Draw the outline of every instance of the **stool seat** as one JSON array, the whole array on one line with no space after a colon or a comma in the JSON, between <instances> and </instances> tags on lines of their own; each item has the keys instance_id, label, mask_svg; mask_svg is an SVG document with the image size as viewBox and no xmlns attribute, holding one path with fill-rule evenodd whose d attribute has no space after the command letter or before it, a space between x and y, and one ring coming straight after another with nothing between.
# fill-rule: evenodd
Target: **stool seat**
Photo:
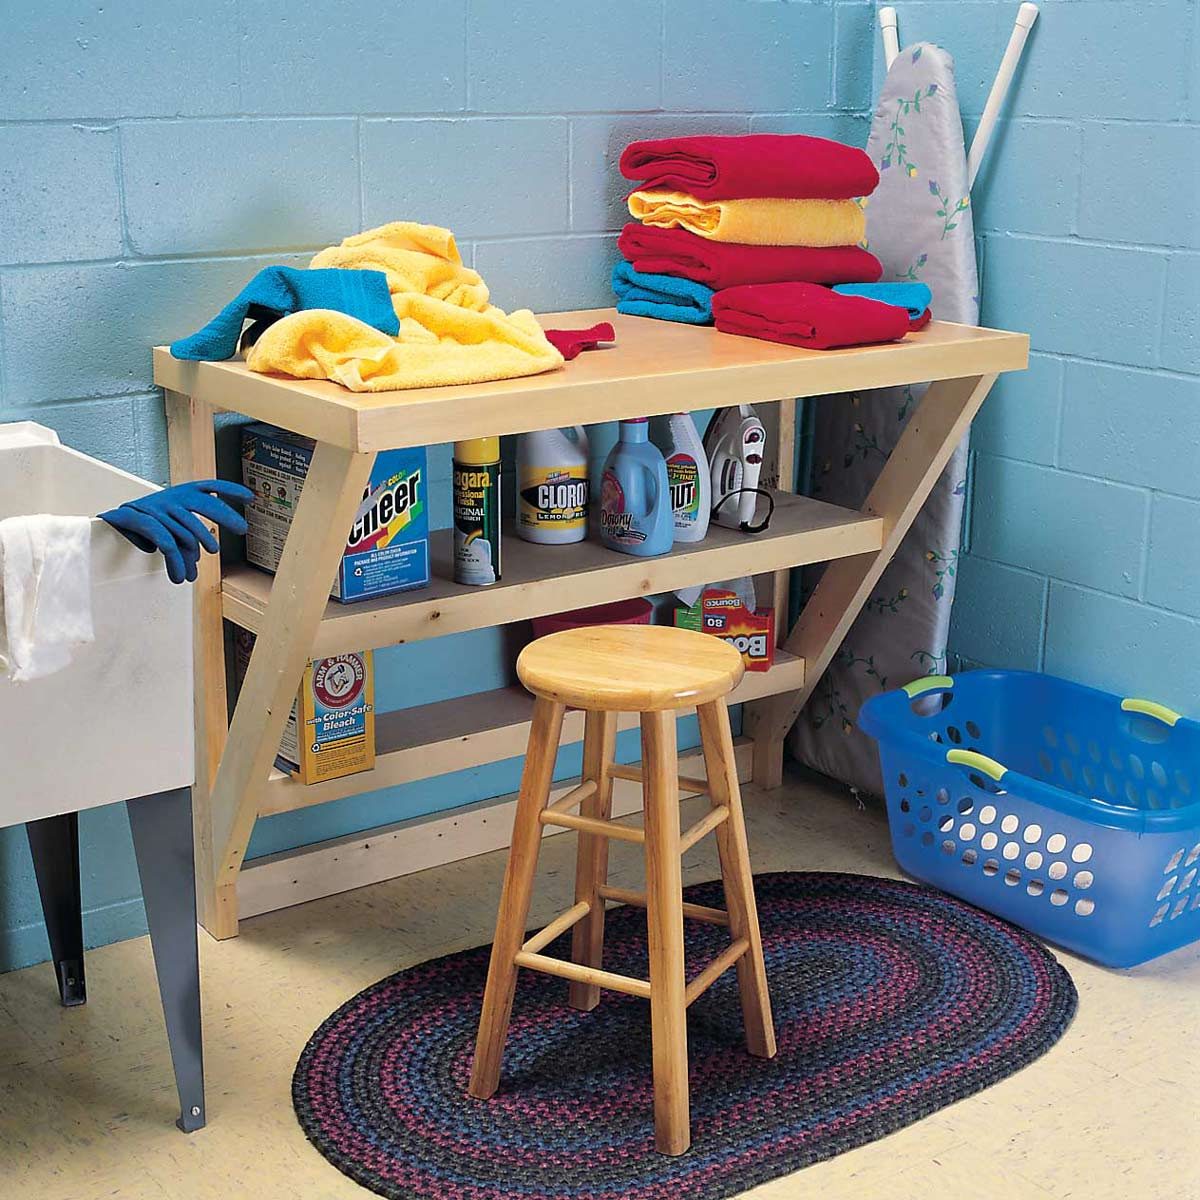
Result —
<instances>
[{"instance_id":1,"label":"stool seat","mask_svg":"<svg viewBox=\"0 0 1200 1200\"><path fill-rule=\"evenodd\" d=\"M724 697L739 683L745 670L740 652L720 638L683 629L662 626L616 625L567 630L537 639L520 652L516 670L523 685L534 694L571 707L595 711L628 712L654 712L693 707Z\"/></svg>"}]
</instances>

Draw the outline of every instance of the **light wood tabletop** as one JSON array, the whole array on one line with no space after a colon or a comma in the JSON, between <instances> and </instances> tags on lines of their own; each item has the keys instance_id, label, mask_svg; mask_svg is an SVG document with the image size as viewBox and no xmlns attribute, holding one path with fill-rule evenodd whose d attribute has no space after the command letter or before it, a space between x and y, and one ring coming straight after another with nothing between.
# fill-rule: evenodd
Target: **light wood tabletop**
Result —
<instances>
[{"instance_id":1,"label":"light wood tabletop","mask_svg":"<svg viewBox=\"0 0 1200 1200\"><path fill-rule=\"evenodd\" d=\"M200 363L175 360L164 345L154 349L154 383L219 408L236 411L357 452L423 445L445 440L450 429L455 439L508 434L594 421L602 409L604 421L750 403L1023 369L1027 365L1028 335L935 321L898 342L828 351L813 351L678 323L618 314L613 308L538 315L544 328L584 328L605 320L615 327L615 344L582 354L562 369L528 377L484 383L372 393L353 393L335 383L255 374L240 360Z\"/></svg>"}]
</instances>

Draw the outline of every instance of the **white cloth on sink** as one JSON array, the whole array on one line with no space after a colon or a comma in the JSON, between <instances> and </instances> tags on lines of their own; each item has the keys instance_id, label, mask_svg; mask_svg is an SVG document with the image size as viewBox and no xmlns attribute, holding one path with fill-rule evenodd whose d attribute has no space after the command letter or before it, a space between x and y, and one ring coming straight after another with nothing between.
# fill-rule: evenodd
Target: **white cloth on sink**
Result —
<instances>
[{"instance_id":1,"label":"white cloth on sink","mask_svg":"<svg viewBox=\"0 0 1200 1200\"><path fill-rule=\"evenodd\" d=\"M19 684L50 675L69 665L74 649L94 641L91 589L91 519L81 516L42 515L16 516L0 520L0 674Z\"/></svg>"}]
</instances>

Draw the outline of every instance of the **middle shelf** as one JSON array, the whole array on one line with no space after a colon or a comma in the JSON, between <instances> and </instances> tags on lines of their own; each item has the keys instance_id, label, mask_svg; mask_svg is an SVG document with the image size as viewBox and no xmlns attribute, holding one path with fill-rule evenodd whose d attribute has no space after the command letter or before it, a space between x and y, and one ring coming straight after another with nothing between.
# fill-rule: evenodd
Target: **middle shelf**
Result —
<instances>
[{"instance_id":1,"label":"middle shelf","mask_svg":"<svg viewBox=\"0 0 1200 1200\"><path fill-rule=\"evenodd\" d=\"M883 520L806 497L774 491L775 511L768 530L755 535L712 525L704 542L677 545L668 555L641 559L613 552L593 539L559 547L523 542L508 525L505 530L502 580L489 587L466 586L452 582L452 531L435 531L431 536L432 582L425 588L349 605L329 601L311 653L315 659L353 650L367 650L498 625L587 606L876 551L883 546ZM224 617L244 628L259 633L274 577L252 566L227 567L222 584Z\"/></svg>"}]
</instances>

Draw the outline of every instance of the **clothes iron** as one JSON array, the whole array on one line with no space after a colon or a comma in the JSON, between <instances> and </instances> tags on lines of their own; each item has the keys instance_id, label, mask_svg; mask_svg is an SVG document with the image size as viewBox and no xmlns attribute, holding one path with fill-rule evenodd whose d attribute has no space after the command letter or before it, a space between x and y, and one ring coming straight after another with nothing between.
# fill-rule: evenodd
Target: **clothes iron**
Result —
<instances>
[{"instance_id":1,"label":"clothes iron","mask_svg":"<svg viewBox=\"0 0 1200 1200\"><path fill-rule=\"evenodd\" d=\"M712 504L712 519L724 527L756 533L766 526L766 520L757 527L753 523L759 494L770 496L759 485L766 444L766 433L763 425L751 405L737 405L718 410L710 421L704 440L704 448L710 464Z\"/></svg>"}]
</instances>

